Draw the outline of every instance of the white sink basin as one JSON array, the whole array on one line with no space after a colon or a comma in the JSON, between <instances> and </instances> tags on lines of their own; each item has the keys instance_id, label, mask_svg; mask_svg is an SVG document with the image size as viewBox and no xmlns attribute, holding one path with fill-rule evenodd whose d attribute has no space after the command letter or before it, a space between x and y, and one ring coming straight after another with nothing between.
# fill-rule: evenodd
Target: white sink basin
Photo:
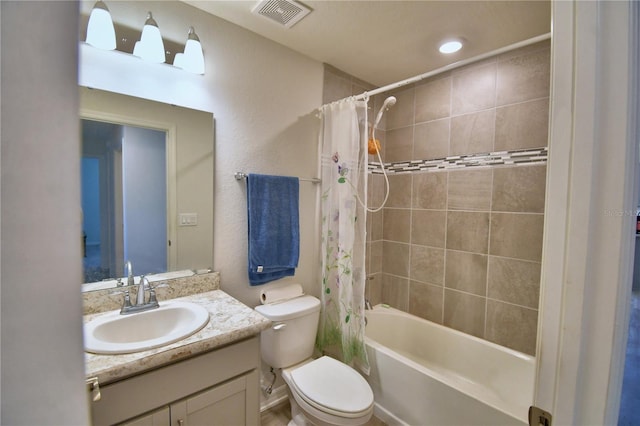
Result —
<instances>
[{"instance_id":1,"label":"white sink basin","mask_svg":"<svg viewBox=\"0 0 640 426\"><path fill-rule=\"evenodd\" d=\"M198 304L186 302L163 302L159 308L143 312L123 315L116 311L96 318L84 325L85 350L92 353L103 354L121 354L137 352L151 349L170 344L190 336L203 328L209 322L209 312Z\"/></svg>"}]
</instances>

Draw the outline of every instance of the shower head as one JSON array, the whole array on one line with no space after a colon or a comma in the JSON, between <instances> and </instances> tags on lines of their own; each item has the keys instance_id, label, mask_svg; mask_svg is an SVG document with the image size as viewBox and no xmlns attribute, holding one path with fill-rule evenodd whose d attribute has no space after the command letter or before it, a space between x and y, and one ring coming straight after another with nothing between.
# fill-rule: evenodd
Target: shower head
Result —
<instances>
[{"instance_id":1,"label":"shower head","mask_svg":"<svg viewBox=\"0 0 640 426\"><path fill-rule=\"evenodd\" d=\"M392 96L390 96L386 98L383 104L382 109L387 109L395 104L397 100L396 97Z\"/></svg>"},{"instance_id":2,"label":"shower head","mask_svg":"<svg viewBox=\"0 0 640 426\"><path fill-rule=\"evenodd\" d=\"M397 99L393 96L388 96L385 100L382 106L379 111L373 126L375 128L377 127L383 115L383 113L396 103Z\"/></svg>"}]
</instances>

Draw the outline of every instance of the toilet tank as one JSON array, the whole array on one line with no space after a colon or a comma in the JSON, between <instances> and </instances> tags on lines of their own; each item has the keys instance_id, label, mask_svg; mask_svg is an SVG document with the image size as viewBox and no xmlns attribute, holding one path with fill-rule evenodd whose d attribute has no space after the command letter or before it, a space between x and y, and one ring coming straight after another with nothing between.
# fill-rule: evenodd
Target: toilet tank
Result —
<instances>
[{"instance_id":1,"label":"toilet tank","mask_svg":"<svg viewBox=\"0 0 640 426\"><path fill-rule=\"evenodd\" d=\"M285 368L299 363L312 356L314 348L320 312L320 301L312 296L305 295L282 302L257 306L255 310L273 322L271 327L261 332L260 342L262 360L268 365L275 368Z\"/></svg>"}]
</instances>

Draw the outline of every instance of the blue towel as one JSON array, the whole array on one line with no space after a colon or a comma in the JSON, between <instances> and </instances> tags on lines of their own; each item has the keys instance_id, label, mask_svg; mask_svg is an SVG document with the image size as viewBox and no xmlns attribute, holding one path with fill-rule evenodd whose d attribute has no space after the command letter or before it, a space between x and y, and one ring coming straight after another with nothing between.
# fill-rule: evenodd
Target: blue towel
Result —
<instances>
[{"instance_id":1,"label":"blue towel","mask_svg":"<svg viewBox=\"0 0 640 426\"><path fill-rule=\"evenodd\" d=\"M288 276L294 275L299 260L299 178L248 174L247 181L248 230L248 272L250 284L257 285L262 284Z\"/></svg>"}]
</instances>

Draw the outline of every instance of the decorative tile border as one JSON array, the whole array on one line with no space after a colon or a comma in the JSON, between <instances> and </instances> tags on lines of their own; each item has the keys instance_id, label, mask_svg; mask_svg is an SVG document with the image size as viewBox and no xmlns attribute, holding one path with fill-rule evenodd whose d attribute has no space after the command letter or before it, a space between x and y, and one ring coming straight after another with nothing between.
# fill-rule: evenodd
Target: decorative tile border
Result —
<instances>
[{"instance_id":1,"label":"decorative tile border","mask_svg":"<svg viewBox=\"0 0 640 426\"><path fill-rule=\"evenodd\" d=\"M407 173L425 171L431 172L465 168L481 168L501 166L515 166L522 165L543 164L547 162L548 154L548 147L531 149L503 151L454 156L450 156L445 158L426 160L415 160L400 162L384 163L384 167L388 174L392 174ZM368 166L368 173L381 174L383 173L380 163L374 162L370 162Z\"/></svg>"}]
</instances>

